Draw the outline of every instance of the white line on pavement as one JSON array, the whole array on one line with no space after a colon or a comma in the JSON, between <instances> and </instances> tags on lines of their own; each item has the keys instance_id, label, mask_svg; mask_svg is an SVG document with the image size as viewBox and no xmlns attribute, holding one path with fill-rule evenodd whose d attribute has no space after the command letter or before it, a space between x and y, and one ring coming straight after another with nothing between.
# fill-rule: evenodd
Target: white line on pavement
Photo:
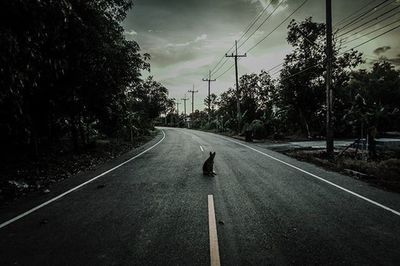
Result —
<instances>
[{"instance_id":1,"label":"white line on pavement","mask_svg":"<svg viewBox=\"0 0 400 266\"><path fill-rule=\"evenodd\" d=\"M151 150L158 145L164 140L166 136L164 131L162 130L163 135L162 139L152 146L142 152L122 163L106 171L87 181L61 194L35 207L9 220L0 224L0 229L36 211L63 197L71 193L88 184L109 173L120 167L137 158L149 151Z\"/></svg>"},{"instance_id":2,"label":"white line on pavement","mask_svg":"<svg viewBox=\"0 0 400 266\"><path fill-rule=\"evenodd\" d=\"M211 266L220 266L220 260L218 242L217 230L215 213L213 195L208 195L208 207L209 225L209 229L210 249L210 262Z\"/></svg>"},{"instance_id":3,"label":"white line on pavement","mask_svg":"<svg viewBox=\"0 0 400 266\"><path fill-rule=\"evenodd\" d=\"M204 150L202 146L200 144L200 148L203 153L204 151Z\"/></svg>"},{"instance_id":4,"label":"white line on pavement","mask_svg":"<svg viewBox=\"0 0 400 266\"><path fill-rule=\"evenodd\" d=\"M254 151L270 158L297 170L309 175L319 180L335 187L350 194L368 202L374 205L384 209L391 212L396 215L400 216L400 212L386 206L368 198L350 190L340 186L334 183L316 175L309 172L291 164L265 153L245 144L229 139L225 137L221 137L226 140L237 144L248 148Z\"/></svg>"}]
</instances>

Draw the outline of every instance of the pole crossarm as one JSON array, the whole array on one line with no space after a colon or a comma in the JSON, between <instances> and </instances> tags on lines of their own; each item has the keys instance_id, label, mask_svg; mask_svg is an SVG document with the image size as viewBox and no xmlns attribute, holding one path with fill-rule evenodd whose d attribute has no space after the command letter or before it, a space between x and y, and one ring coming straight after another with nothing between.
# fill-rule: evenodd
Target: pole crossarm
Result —
<instances>
[{"instance_id":1,"label":"pole crossarm","mask_svg":"<svg viewBox=\"0 0 400 266\"><path fill-rule=\"evenodd\" d=\"M188 92L192 94L192 115L194 112L194 94L199 92L197 91L199 90L194 90L194 86L193 84L193 89L192 90L188 90Z\"/></svg>"},{"instance_id":2,"label":"pole crossarm","mask_svg":"<svg viewBox=\"0 0 400 266\"><path fill-rule=\"evenodd\" d=\"M243 57L247 57L247 53L240 55L238 53L237 41L235 41L235 54L232 53L231 55L225 54L226 57L234 58L235 63L235 67L236 85L237 103L237 114L238 128L238 132L242 131L241 130L241 121L242 119L240 105L240 92L239 85L238 70L238 66L237 61L238 63L238 58Z\"/></svg>"},{"instance_id":3,"label":"pole crossarm","mask_svg":"<svg viewBox=\"0 0 400 266\"><path fill-rule=\"evenodd\" d=\"M208 82L208 119L210 123L211 115L211 103L210 92L211 82L215 82L217 80L215 79L211 79L211 70L209 71L209 75L208 79L204 79L203 77L202 81L207 82Z\"/></svg>"}]
</instances>

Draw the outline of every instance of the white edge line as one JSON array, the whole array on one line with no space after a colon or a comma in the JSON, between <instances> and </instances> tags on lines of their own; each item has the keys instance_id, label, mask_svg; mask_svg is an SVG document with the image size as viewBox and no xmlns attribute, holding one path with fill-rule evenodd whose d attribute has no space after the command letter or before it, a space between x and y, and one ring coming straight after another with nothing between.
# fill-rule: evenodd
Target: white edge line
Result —
<instances>
[{"instance_id":1,"label":"white edge line","mask_svg":"<svg viewBox=\"0 0 400 266\"><path fill-rule=\"evenodd\" d=\"M290 167L309 175L319 180L335 187L350 194L366 201L374 205L384 209L391 212L396 215L400 216L400 212L386 206L368 198L350 190L340 186L330 181L324 179L318 176L300 168L284 161L265 153L245 144L229 139L225 137L220 137L236 144L237 144L248 148L265 156L269 157L269 158L284 164Z\"/></svg>"},{"instance_id":2,"label":"white edge line","mask_svg":"<svg viewBox=\"0 0 400 266\"><path fill-rule=\"evenodd\" d=\"M213 195L208 195L208 202L209 230L210 250L210 262L211 266L220 266L220 259L218 243L218 239L216 221L214 204Z\"/></svg>"},{"instance_id":3,"label":"white edge line","mask_svg":"<svg viewBox=\"0 0 400 266\"><path fill-rule=\"evenodd\" d=\"M0 224L0 229L36 211L63 197L73 192L86 185L107 174L122 166L131 161L139 157L145 153L151 150L158 145L164 140L166 136L163 130L161 130L163 134L163 135L162 139L152 146L131 158L124 162L106 171L87 181L61 194L35 207L9 220Z\"/></svg>"},{"instance_id":4,"label":"white edge line","mask_svg":"<svg viewBox=\"0 0 400 266\"><path fill-rule=\"evenodd\" d=\"M200 148L203 153L204 151L204 150L202 146L200 144Z\"/></svg>"}]
</instances>

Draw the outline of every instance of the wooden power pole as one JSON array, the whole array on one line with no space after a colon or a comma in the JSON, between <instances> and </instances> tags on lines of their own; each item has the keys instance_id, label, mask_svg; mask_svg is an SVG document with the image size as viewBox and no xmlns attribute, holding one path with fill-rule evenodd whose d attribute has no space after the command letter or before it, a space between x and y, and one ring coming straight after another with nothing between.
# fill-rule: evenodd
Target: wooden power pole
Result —
<instances>
[{"instance_id":1,"label":"wooden power pole","mask_svg":"<svg viewBox=\"0 0 400 266\"><path fill-rule=\"evenodd\" d=\"M334 139L332 118L333 114L332 109L333 102L332 79L332 0L326 0L326 42L327 40L326 55L327 59L326 64L326 98L327 111L326 116L326 151L328 157L332 158L334 154Z\"/></svg>"},{"instance_id":2,"label":"wooden power pole","mask_svg":"<svg viewBox=\"0 0 400 266\"><path fill-rule=\"evenodd\" d=\"M179 105L182 103L176 102L177 109L177 113L179 117Z\"/></svg>"},{"instance_id":3,"label":"wooden power pole","mask_svg":"<svg viewBox=\"0 0 400 266\"><path fill-rule=\"evenodd\" d=\"M184 97L185 98L180 99L184 102L184 112L185 122L186 120L186 101L190 99L188 98L186 98L186 93Z\"/></svg>"},{"instance_id":4,"label":"wooden power pole","mask_svg":"<svg viewBox=\"0 0 400 266\"><path fill-rule=\"evenodd\" d=\"M194 85L193 84L193 89L188 91L188 92L192 93L192 115L194 112L194 94L198 92L198 90L195 91L194 89Z\"/></svg>"},{"instance_id":5,"label":"wooden power pole","mask_svg":"<svg viewBox=\"0 0 400 266\"><path fill-rule=\"evenodd\" d=\"M208 119L209 123L211 119L211 109L210 104L211 106L210 90L211 82L215 82L217 80L215 79L211 79L211 71L209 71L209 75L208 79L204 79L203 77L202 81L204 81L208 82Z\"/></svg>"},{"instance_id":6,"label":"wooden power pole","mask_svg":"<svg viewBox=\"0 0 400 266\"><path fill-rule=\"evenodd\" d=\"M241 127L241 119L240 100L240 90L239 85L238 70L238 66L237 62L239 57L244 57L248 56L246 54L242 55L238 55L237 45L237 41L235 41L235 54L232 53L231 55L226 54L225 56L234 58L235 62L235 69L236 83L237 109L238 130L239 134L240 133Z\"/></svg>"}]
</instances>

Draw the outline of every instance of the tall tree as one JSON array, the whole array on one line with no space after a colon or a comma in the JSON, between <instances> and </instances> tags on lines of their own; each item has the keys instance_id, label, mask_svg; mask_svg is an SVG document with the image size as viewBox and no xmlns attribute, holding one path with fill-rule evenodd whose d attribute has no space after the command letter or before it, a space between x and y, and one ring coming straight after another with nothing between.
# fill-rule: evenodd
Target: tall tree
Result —
<instances>
[{"instance_id":1,"label":"tall tree","mask_svg":"<svg viewBox=\"0 0 400 266\"><path fill-rule=\"evenodd\" d=\"M299 130L310 137L315 133L322 134L325 129L324 125L325 93L324 78L325 67L324 63L326 59L324 50L325 44L325 24L313 22L311 17L303 21L299 22L292 20L288 27L288 35L287 40L294 48L292 52L286 56L283 68L281 72L278 90L277 106L280 112L292 126L291 131L295 132ZM350 70L362 62L360 53L354 51L342 54L340 54L339 50L334 44L333 55L333 70L334 90L335 96L343 88L348 80L348 74ZM336 107L338 101L334 101ZM333 110L337 111L338 107Z\"/></svg>"}]
</instances>

